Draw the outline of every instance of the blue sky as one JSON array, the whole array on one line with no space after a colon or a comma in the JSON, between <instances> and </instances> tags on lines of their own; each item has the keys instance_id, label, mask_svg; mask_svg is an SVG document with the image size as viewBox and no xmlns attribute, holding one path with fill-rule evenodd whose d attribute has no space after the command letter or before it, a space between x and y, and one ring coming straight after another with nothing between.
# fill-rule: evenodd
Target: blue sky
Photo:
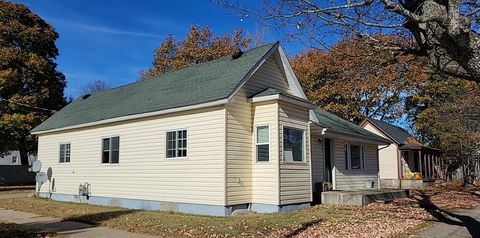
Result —
<instances>
[{"instance_id":1,"label":"blue sky","mask_svg":"<svg viewBox=\"0 0 480 238\"><path fill-rule=\"evenodd\" d=\"M57 44L60 54L57 60L59 70L65 74L67 81L66 96L79 97L81 86L93 80L102 80L114 86L120 86L137 80L140 70L150 67L153 56L153 51L170 32L178 39L184 37L190 25L209 26L217 35L231 32L236 28L241 28L253 34L256 30L260 28L252 18L242 20L237 16L233 15L230 10L219 8L207 0L189 1L168 0L160 1L124 1L104 0L100 1L86 0L28 0L17 1L25 4L34 12L51 24L60 35ZM281 36L272 29L267 32L266 41L282 40ZM288 53L295 53L303 47L292 43L287 44L282 42Z\"/></svg>"}]
</instances>

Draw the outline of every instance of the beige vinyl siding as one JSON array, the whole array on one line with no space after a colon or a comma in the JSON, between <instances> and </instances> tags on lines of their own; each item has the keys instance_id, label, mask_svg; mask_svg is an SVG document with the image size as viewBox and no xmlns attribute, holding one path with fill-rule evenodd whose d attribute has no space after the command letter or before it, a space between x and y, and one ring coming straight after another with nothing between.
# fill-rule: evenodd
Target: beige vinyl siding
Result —
<instances>
[{"instance_id":1,"label":"beige vinyl siding","mask_svg":"<svg viewBox=\"0 0 480 238\"><path fill-rule=\"evenodd\" d=\"M334 140L334 144L335 176L335 189L343 190L354 189L366 189L366 182L374 182L376 187L378 188L378 164L377 145L371 144L364 144L353 142L350 144L359 144L364 146L365 162L365 169L361 171L347 171L345 168L345 143L350 143L340 140Z\"/></svg>"},{"instance_id":2,"label":"beige vinyl siding","mask_svg":"<svg viewBox=\"0 0 480 238\"><path fill-rule=\"evenodd\" d=\"M324 181L324 144L323 138L321 137L312 136L311 139L311 147L312 175L312 187L315 191L315 184L320 183Z\"/></svg>"},{"instance_id":3,"label":"beige vinyl siding","mask_svg":"<svg viewBox=\"0 0 480 238\"><path fill-rule=\"evenodd\" d=\"M279 156L278 153L279 150L278 145L278 104L274 101L258 103L253 104L253 124L254 128L260 125L268 125L270 132L270 143L269 148L270 158L270 162L256 162L255 153L255 146L253 150L251 164L252 162L252 203L273 204L278 205L279 184L278 173ZM252 139L252 146L256 142Z\"/></svg>"},{"instance_id":4,"label":"beige vinyl siding","mask_svg":"<svg viewBox=\"0 0 480 238\"><path fill-rule=\"evenodd\" d=\"M278 111L280 127L278 136L279 140L280 154L281 163L280 164L280 204L283 205L287 204L309 202L312 200L310 164L310 136L308 124L309 120L309 113L308 109L283 102L279 104ZM304 130L305 154L305 158L304 162L288 163L283 161L283 127L290 127Z\"/></svg>"},{"instance_id":5,"label":"beige vinyl siding","mask_svg":"<svg viewBox=\"0 0 480 238\"><path fill-rule=\"evenodd\" d=\"M278 170L272 171L268 164L255 164L254 137L254 123L264 123L273 124L270 128L271 133L278 128L278 120L273 118L277 114L273 104L269 107L262 104L257 108L253 107L248 101L248 97L269 87L274 87L286 91L290 91L287 81L278 63L277 57L270 57L240 89L236 94L233 101L226 106L227 112L227 177L227 204L230 205L248 203L252 202L274 204L278 204ZM278 149L272 152L274 144L272 139L270 148L272 160L278 158ZM272 115L265 116L264 110L274 110ZM263 175L263 170L274 174L269 174ZM258 112L257 117L254 122L255 112ZM269 180L276 176L273 181Z\"/></svg>"},{"instance_id":6,"label":"beige vinyl siding","mask_svg":"<svg viewBox=\"0 0 480 238\"><path fill-rule=\"evenodd\" d=\"M55 183L55 193L78 195L79 184L86 182L91 183L91 196L115 197L150 200L218 205L224 205L225 201L225 122L225 112L223 107L214 107L182 112L112 124L73 130L59 133L43 134L39 136L39 144L38 157L43 163L43 172L51 166ZM187 129L188 133L188 158L165 158L165 135L167 130ZM101 138L110 136L120 136L119 164L101 164ZM59 143L71 142L71 163L58 164ZM43 192L48 192L48 183L41 187Z\"/></svg>"},{"instance_id":7,"label":"beige vinyl siding","mask_svg":"<svg viewBox=\"0 0 480 238\"><path fill-rule=\"evenodd\" d=\"M394 142L387 147L383 146L378 146L379 150L379 173L380 179L399 179L398 170L399 172L398 164L399 166L399 154L398 147ZM362 127L367 130L385 138L387 138L383 133L378 130L368 122Z\"/></svg>"},{"instance_id":8,"label":"beige vinyl siding","mask_svg":"<svg viewBox=\"0 0 480 238\"><path fill-rule=\"evenodd\" d=\"M252 198L252 114L251 104L247 100L244 90L241 90L235 97L235 102L227 105L227 161L227 205L250 203Z\"/></svg>"},{"instance_id":9,"label":"beige vinyl siding","mask_svg":"<svg viewBox=\"0 0 480 238\"><path fill-rule=\"evenodd\" d=\"M276 88L290 93L293 93L288 84L287 80L280 67L278 63L280 61L274 57L270 57L255 73L244 85L242 88L245 92L246 96L250 96L258 92L270 87Z\"/></svg>"}]
</instances>

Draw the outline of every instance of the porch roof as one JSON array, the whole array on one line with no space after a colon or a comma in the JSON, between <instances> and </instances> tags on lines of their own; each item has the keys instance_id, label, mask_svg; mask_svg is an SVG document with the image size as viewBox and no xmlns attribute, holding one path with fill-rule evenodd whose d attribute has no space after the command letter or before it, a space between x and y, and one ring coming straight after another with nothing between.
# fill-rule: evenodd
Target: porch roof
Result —
<instances>
[{"instance_id":1,"label":"porch roof","mask_svg":"<svg viewBox=\"0 0 480 238\"><path fill-rule=\"evenodd\" d=\"M440 152L440 150L436 148L426 146L422 145L410 144L406 144L399 146L399 150L405 151L406 150L418 150L429 151L433 151Z\"/></svg>"},{"instance_id":2,"label":"porch roof","mask_svg":"<svg viewBox=\"0 0 480 238\"><path fill-rule=\"evenodd\" d=\"M310 119L317 125L334 133L344 135L348 137L355 137L371 141L379 142L382 144L390 144L390 141L367 130L353 123L339 117L324 110L319 107L312 110L313 114ZM311 118L314 116L315 118Z\"/></svg>"}]
</instances>

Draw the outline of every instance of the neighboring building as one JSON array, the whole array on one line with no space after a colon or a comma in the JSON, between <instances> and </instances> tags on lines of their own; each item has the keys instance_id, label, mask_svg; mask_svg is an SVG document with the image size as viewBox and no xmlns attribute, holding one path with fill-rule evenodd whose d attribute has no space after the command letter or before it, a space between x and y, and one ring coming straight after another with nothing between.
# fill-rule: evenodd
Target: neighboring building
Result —
<instances>
[{"instance_id":1,"label":"neighboring building","mask_svg":"<svg viewBox=\"0 0 480 238\"><path fill-rule=\"evenodd\" d=\"M9 153L2 156L1 154L0 157L0 165L21 165L21 159L20 152L18 151L10 151ZM28 160L29 158L29 165L31 165L33 161L37 160L36 159L36 156L32 155L29 155Z\"/></svg>"},{"instance_id":2,"label":"neighboring building","mask_svg":"<svg viewBox=\"0 0 480 238\"><path fill-rule=\"evenodd\" d=\"M368 118L361 122L360 126L365 129L385 138L393 142L388 146L379 146L379 151L380 177L382 187L393 187L391 188L408 187L401 185L402 181L407 173L417 172L421 174L424 181L432 180L441 177L442 172L441 168L443 167L439 158L440 152L438 149L432 148L424 145L403 129L385 122L370 118ZM412 184L409 180L405 179L404 184Z\"/></svg>"},{"instance_id":3,"label":"neighboring building","mask_svg":"<svg viewBox=\"0 0 480 238\"><path fill-rule=\"evenodd\" d=\"M10 151L9 153L2 156L0 156L0 186L17 185L31 185L35 184L35 174L28 171L31 164L36 160L36 156L32 155L28 156L29 165L21 165L21 157L19 151Z\"/></svg>"},{"instance_id":4,"label":"neighboring building","mask_svg":"<svg viewBox=\"0 0 480 238\"><path fill-rule=\"evenodd\" d=\"M40 195L58 200L117 205L131 208L163 210L214 215L227 215L237 209L248 209L260 212L284 211L309 206L314 192L321 192L323 182L328 181L334 189L364 189L378 186L378 146L389 141L353 124L317 108L308 101L287 60L286 56L279 44L275 43L248 50L239 57L230 56L167 73L157 78L133 83L125 86L85 96L75 100L34 129L32 133L38 135L38 156L43 164L44 171L51 167L51 176L55 185L42 186Z\"/></svg>"},{"instance_id":5,"label":"neighboring building","mask_svg":"<svg viewBox=\"0 0 480 238\"><path fill-rule=\"evenodd\" d=\"M2 156L1 154L0 157L0 165L21 165L20 156L20 155L19 151L12 151Z\"/></svg>"}]
</instances>

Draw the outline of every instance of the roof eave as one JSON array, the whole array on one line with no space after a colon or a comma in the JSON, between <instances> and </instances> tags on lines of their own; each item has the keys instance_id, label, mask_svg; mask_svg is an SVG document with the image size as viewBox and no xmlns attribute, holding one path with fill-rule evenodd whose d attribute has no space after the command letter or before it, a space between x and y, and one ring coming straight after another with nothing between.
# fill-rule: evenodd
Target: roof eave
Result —
<instances>
[{"instance_id":1,"label":"roof eave","mask_svg":"<svg viewBox=\"0 0 480 238\"><path fill-rule=\"evenodd\" d=\"M381 138L375 138L362 135L358 134L341 131L328 128L325 128L317 123L313 122L314 123L319 126L323 128L323 133L328 136L330 132L334 134L337 134L342 135L348 137L353 137L368 141L380 143L378 144L382 145L389 145L392 143L389 140Z\"/></svg>"},{"instance_id":2,"label":"roof eave","mask_svg":"<svg viewBox=\"0 0 480 238\"><path fill-rule=\"evenodd\" d=\"M62 131L76 129L93 126L125 121L155 116L167 114L172 113L198 109L210 107L219 106L227 103L230 101L226 98L221 99L209 102L187 106L168 109L157 111L145 113L136 114L125 116L118 117L92 122L58 128L52 129L35 131L36 127L29 133L36 135Z\"/></svg>"},{"instance_id":3,"label":"roof eave","mask_svg":"<svg viewBox=\"0 0 480 238\"><path fill-rule=\"evenodd\" d=\"M305 101L296 99L279 94L275 94L273 95L272 95L257 97L250 98L249 97L248 102L252 102L252 103L269 101L273 100L277 100L287 102L296 105L304 107L310 109L312 109L316 107L317 106L313 104Z\"/></svg>"}]
</instances>

